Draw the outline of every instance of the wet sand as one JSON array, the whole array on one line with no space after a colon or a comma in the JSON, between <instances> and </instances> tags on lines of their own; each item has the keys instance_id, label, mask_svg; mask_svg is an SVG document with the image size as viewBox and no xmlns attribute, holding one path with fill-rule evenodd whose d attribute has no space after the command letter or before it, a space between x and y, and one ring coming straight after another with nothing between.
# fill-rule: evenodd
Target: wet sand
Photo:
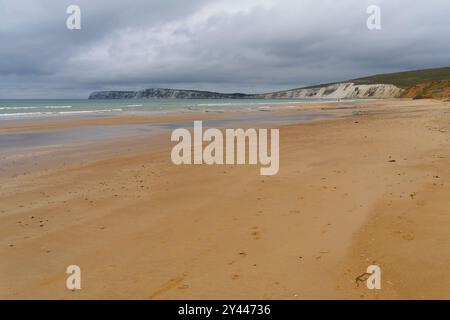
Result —
<instances>
[{"instance_id":1,"label":"wet sand","mask_svg":"<svg viewBox=\"0 0 450 320\"><path fill-rule=\"evenodd\" d=\"M259 176L259 166L174 166L170 160L170 130L158 133L154 144L147 148L145 135L125 137L117 141L95 142L88 146L62 151L76 153L78 157L69 157L66 163L55 163L50 167L40 167L45 160L44 154L36 166L27 166L23 172L0 178L0 298L82 299L87 298L187 299L206 298L240 299L421 298L450 298L450 217L448 196L450 192L450 104L431 100L391 100L375 102L310 105L301 109L271 111L281 116L313 112L336 116L332 119L294 124L280 124L280 172L275 176ZM17 133L125 124L157 124L227 117L226 114L191 114L152 117L121 117L98 119L83 119L8 125L0 127L0 132ZM355 280L370 264L378 264L382 271L382 289L374 292L356 284ZM68 291L65 286L67 265L80 265L82 273L82 291ZM250 120L244 124L257 126L264 120Z\"/></svg>"}]
</instances>

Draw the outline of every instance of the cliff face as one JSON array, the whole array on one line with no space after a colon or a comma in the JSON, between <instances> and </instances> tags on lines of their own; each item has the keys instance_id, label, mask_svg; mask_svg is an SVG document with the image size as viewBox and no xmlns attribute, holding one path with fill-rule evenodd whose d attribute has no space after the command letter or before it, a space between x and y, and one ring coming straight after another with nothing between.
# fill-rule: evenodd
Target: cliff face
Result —
<instances>
[{"instance_id":1,"label":"cliff face","mask_svg":"<svg viewBox=\"0 0 450 320\"><path fill-rule=\"evenodd\" d=\"M377 99L391 98L400 97L403 91L403 90L393 85L385 84L363 85L358 85L351 83L339 83L322 87L297 89L290 90L259 95L262 98L278 99L295 98L319 98L342 99L370 98Z\"/></svg>"},{"instance_id":2,"label":"cliff face","mask_svg":"<svg viewBox=\"0 0 450 320\"><path fill-rule=\"evenodd\" d=\"M248 95L239 93L227 94L214 92L191 90L165 89L144 89L146 90L134 91L99 91L91 93L88 99L235 99L248 97Z\"/></svg>"},{"instance_id":3,"label":"cliff face","mask_svg":"<svg viewBox=\"0 0 450 320\"><path fill-rule=\"evenodd\" d=\"M149 89L138 91L103 91L93 92L88 99L185 99L249 99L253 98L266 99L291 99L316 98L345 99L368 98L379 99L401 97L403 90L393 85L386 84L358 85L351 83L339 83L326 86L313 88L303 88L277 92L262 94L245 94L239 93L227 94L214 92L190 90L166 89Z\"/></svg>"},{"instance_id":4,"label":"cliff face","mask_svg":"<svg viewBox=\"0 0 450 320\"><path fill-rule=\"evenodd\" d=\"M403 97L417 99L429 98L446 100L450 100L450 80L436 80L438 81L433 81L416 85L408 89L403 93Z\"/></svg>"},{"instance_id":5,"label":"cliff face","mask_svg":"<svg viewBox=\"0 0 450 320\"><path fill-rule=\"evenodd\" d=\"M136 92L132 91L98 91L90 94L89 99L131 99L135 98Z\"/></svg>"}]
</instances>

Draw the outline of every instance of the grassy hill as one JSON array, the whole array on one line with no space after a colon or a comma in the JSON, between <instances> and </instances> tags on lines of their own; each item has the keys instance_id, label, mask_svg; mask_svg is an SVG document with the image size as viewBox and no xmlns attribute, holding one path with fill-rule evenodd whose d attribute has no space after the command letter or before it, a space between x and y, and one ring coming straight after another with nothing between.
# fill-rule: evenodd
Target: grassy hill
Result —
<instances>
[{"instance_id":1,"label":"grassy hill","mask_svg":"<svg viewBox=\"0 0 450 320\"><path fill-rule=\"evenodd\" d=\"M350 80L356 84L392 84L398 87L405 89L409 88L415 85L436 80L445 80L450 79L450 67L446 67L440 68L427 69L403 72L382 74Z\"/></svg>"},{"instance_id":2,"label":"grassy hill","mask_svg":"<svg viewBox=\"0 0 450 320\"><path fill-rule=\"evenodd\" d=\"M391 84L403 89L408 89L415 85L428 82L435 80L445 80L450 79L450 67L444 67L440 68L436 68L402 72L381 74L365 77L343 81L337 82L336 83L345 82L352 82L356 84ZM314 88L326 86L330 85L335 83L329 83L314 86L306 87L309 88Z\"/></svg>"}]
</instances>

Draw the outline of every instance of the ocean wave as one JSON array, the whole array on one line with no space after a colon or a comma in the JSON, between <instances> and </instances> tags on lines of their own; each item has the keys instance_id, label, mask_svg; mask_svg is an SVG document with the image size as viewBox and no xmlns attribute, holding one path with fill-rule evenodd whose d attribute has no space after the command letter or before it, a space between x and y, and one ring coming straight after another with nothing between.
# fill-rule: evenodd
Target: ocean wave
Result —
<instances>
[{"instance_id":1,"label":"ocean wave","mask_svg":"<svg viewBox=\"0 0 450 320\"><path fill-rule=\"evenodd\" d=\"M0 107L0 110L17 110L36 109L64 109L71 108L74 106L63 105L65 106L34 106L16 107Z\"/></svg>"},{"instance_id":2,"label":"ocean wave","mask_svg":"<svg viewBox=\"0 0 450 320\"><path fill-rule=\"evenodd\" d=\"M94 113L111 112L121 112L124 110L119 108L118 108L116 109L112 109L94 110L90 110L72 111L68 111L56 112L59 114L71 114L88 113Z\"/></svg>"},{"instance_id":3,"label":"ocean wave","mask_svg":"<svg viewBox=\"0 0 450 320\"><path fill-rule=\"evenodd\" d=\"M29 109L35 109L40 107L0 107L0 110L14 110Z\"/></svg>"},{"instance_id":4,"label":"ocean wave","mask_svg":"<svg viewBox=\"0 0 450 320\"><path fill-rule=\"evenodd\" d=\"M52 105L48 106L44 106L41 108L52 109L64 109L71 108L74 106L67 105L63 105L59 106L57 105L53 106Z\"/></svg>"},{"instance_id":5,"label":"ocean wave","mask_svg":"<svg viewBox=\"0 0 450 320\"><path fill-rule=\"evenodd\" d=\"M201 104L197 104L194 106L205 107L222 106L231 105L238 105L235 103L199 103Z\"/></svg>"},{"instance_id":6,"label":"ocean wave","mask_svg":"<svg viewBox=\"0 0 450 320\"><path fill-rule=\"evenodd\" d=\"M13 118L17 117L38 116L62 115L74 115L78 114L95 113L117 112L121 112L124 110L122 109L103 109L101 110L85 110L71 111L49 112L22 112L18 113L0 114L1 119L2 118L6 118L8 117Z\"/></svg>"}]
</instances>

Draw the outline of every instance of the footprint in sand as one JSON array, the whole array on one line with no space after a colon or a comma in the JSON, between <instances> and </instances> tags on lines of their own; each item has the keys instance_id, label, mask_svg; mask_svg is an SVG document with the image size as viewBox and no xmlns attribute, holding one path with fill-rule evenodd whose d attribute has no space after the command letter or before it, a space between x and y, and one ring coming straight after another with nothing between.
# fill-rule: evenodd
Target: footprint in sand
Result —
<instances>
[{"instance_id":1,"label":"footprint in sand","mask_svg":"<svg viewBox=\"0 0 450 320\"><path fill-rule=\"evenodd\" d=\"M407 234L403 234L402 237L403 239L407 241L411 241L415 239L415 234L413 233L405 233Z\"/></svg>"},{"instance_id":2,"label":"footprint in sand","mask_svg":"<svg viewBox=\"0 0 450 320\"><path fill-rule=\"evenodd\" d=\"M257 240L261 239L260 232L256 231L252 232L251 234L253 238L253 240Z\"/></svg>"},{"instance_id":3,"label":"footprint in sand","mask_svg":"<svg viewBox=\"0 0 450 320\"><path fill-rule=\"evenodd\" d=\"M176 288L180 290L185 290L190 288L190 286L186 284L183 285Z\"/></svg>"},{"instance_id":4,"label":"footprint in sand","mask_svg":"<svg viewBox=\"0 0 450 320\"><path fill-rule=\"evenodd\" d=\"M255 226L250 229L254 231L251 232L251 236L253 237L253 240L257 240L261 239L261 233L262 232L258 231L258 227L256 226Z\"/></svg>"},{"instance_id":5,"label":"footprint in sand","mask_svg":"<svg viewBox=\"0 0 450 320\"><path fill-rule=\"evenodd\" d=\"M333 224L329 223L327 224L322 228L322 232L323 234L328 232L330 228L332 225Z\"/></svg>"}]
</instances>

